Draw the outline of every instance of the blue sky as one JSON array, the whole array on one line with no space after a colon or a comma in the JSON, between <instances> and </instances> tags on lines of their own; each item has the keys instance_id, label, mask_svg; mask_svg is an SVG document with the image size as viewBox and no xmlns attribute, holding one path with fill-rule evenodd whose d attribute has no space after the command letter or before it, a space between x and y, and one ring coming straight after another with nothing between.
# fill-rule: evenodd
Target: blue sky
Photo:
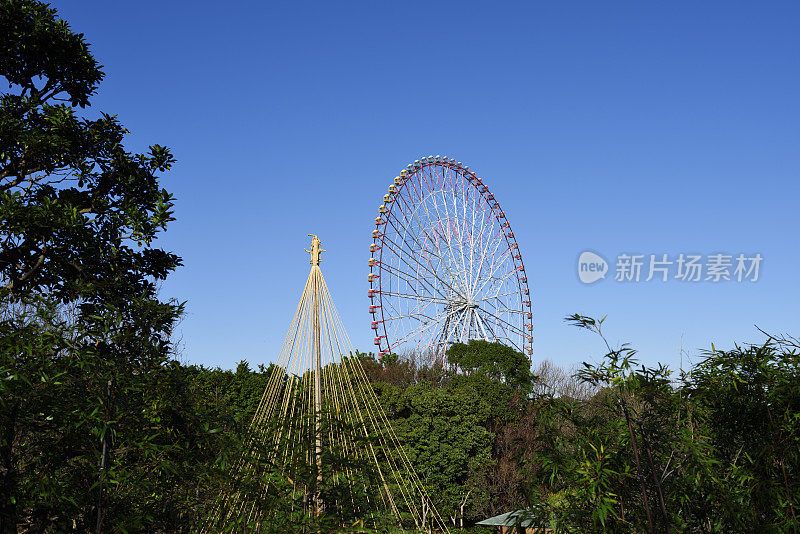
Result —
<instances>
[{"instance_id":1,"label":"blue sky","mask_svg":"<svg viewBox=\"0 0 800 534\"><path fill-rule=\"evenodd\" d=\"M612 2L484 3L462 2L84 2L53 3L76 31L84 33L107 75L91 109L117 114L132 133L127 146L136 151L156 142L171 147L179 162L162 182L177 198L176 219L158 243L182 256L186 265L163 285L163 294L187 301L187 314L180 327L184 361L231 368L241 358L254 364L272 361L281 344L308 273L306 233L318 233L327 251L322 270L355 346L372 351L366 276L375 211L391 179L407 164L428 153L453 156L477 170L507 213L524 258L534 301L534 361L548 358L565 367L601 355L600 340L563 323L566 314L607 315L606 332L613 343L631 342L645 363L679 365L682 346L685 363L698 360L701 349L763 339L755 328L800 334L797 221L800 168L800 4L789 2ZM618 283L609 278L588 286L578 281L576 261L582 251L594 250L613 263L619 254L762 254L760 278L756 283Z\"/></svg>"}]
</instances>

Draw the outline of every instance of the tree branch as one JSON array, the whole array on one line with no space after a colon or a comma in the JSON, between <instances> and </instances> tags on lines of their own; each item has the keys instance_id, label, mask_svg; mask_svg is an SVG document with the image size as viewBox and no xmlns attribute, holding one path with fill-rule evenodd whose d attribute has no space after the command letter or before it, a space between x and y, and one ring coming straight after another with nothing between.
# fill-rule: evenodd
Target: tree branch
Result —
<instances>
[{"instance_id":1,"label":"tree branch","mask_svg":"<svg viewBox=\"0 0 800 534\"><path fill-rule=\"evenodd\" d=\"M44 261L48 250L48 245L44 245L40 254L35 264L24 274L17 280L13 280L6 284L6 288L12 291L28 279L40 268Z\"/></svg>"}]
</instances>

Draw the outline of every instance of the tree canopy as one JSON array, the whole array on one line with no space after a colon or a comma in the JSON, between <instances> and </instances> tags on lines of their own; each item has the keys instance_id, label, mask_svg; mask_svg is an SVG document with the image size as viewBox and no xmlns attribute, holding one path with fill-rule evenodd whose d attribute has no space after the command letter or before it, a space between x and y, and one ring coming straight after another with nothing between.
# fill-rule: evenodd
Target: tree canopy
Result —
<instances>
[{"instance_id":1,"label":"tree canopy","mask_svg":"<svg viewBox=\"0 0 800 534\"><path fill-rule=\"evenodd\" d=\"M156 285L181 264L177 255L151 246L157 235L172 219L173 197L160 186L158 174L169 169L175 161L167 148L154 144L144 155L127 152L123 144L127 131L115 116L103 113L95 120L82 115L104 75L83 37L58 18L55 10L39 1L4 0L0 2L0 74L7 83L0 96L0 370L0 464L0 532L9 532L18 521L44 529L104 529L141 524L152 505L163 510L171 504L146 499L170 477L142 479L141 472L168 473L178 448L175 395L160 386L172 348L170 339L173 326L183 310L179 303L160 301Z\"/></svg>"}]
</instances>

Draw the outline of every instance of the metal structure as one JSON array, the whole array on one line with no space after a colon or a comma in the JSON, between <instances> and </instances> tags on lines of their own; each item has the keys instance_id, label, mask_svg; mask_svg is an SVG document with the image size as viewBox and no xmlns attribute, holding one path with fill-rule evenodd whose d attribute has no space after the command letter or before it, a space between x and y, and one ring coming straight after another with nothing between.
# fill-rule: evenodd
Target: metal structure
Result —
<instances>
[{"instance_id":1,"label":"metal structure","mask_svg":"<svg viewBox=\"0 0 800 534\"><path fill-rule=\"evenodd\" d=\"M371 327L375 333L374 342L380 353L416 352L429 362L443 361L447 349L452 343L478 339L502 342L532 357L532 319L531 298L522 256L506 215L482 179L460 162L439 155L424 157L407 166L389 187L379 208L372 236L368 295L370 299Z\"/></svg>"},{"instance_id":2,"label":"metal structure","mask_svg":"<svg viewBox=\"0 0 800 534\"><path fill-rule=\"evenodd\" d=\"M385 528L387 522L401 529L409 528L447 533L446 525L433 506L391 426L362 366L361 357L353 350L320 270L322 247L317 236L309 234L312 240L310 252L312 266L301 298L276 363L269 368L268 382L248 431L245 450L231 471L231 485L224 491L201 532L260 532L291 527L279 521L301 521L324 514L324 518L335 523L326 526L337 530L358 524L368 528Z\"/></svg>"}]
</instances>

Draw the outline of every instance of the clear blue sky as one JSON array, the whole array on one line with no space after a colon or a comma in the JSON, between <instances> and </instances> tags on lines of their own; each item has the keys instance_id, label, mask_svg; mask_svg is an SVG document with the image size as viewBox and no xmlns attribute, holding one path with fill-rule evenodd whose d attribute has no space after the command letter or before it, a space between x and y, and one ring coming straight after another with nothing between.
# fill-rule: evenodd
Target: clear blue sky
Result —
<instances>
[{"instance_id":1,"label":"clear blue sky","mask_svg":"<svg viewBox=\"0 0 800 534\"><path fill-rule=\"evenodd\" d=\"M568 366L601 354L600 341L562 322L566 314L608 315L606 329L612 343L631 342L645 362L678 365L680 344L695 361L701 349L762 339L754 326L800 335L800 248L797 241L800 164L800 4L793 2L518 2L85 2L54 3L76 31L84 33L107 75L92 109L116 113L132 132L128 147L138 151L155 142L171 146L179 162L162 182L177 198L176 219L159 243L182 256L186 265L163 285L163 294L187 301L187 314L180 327L186 361L232 368L240 358L255 364L272 360L280 346L308 273L306 233L318 233L326 250L323 271L355 346L372 351L366 283L368 250L376 209L391 179L408 163L428 153L454 156L479 172L507 213L523 254L534 299L534 357ZM757 283L620 283L607 279L589 286L578 281L575 262L583 250L594 250L613 263L619 253L760 253L764 259Z\"/></svg>"}]
</instances>

